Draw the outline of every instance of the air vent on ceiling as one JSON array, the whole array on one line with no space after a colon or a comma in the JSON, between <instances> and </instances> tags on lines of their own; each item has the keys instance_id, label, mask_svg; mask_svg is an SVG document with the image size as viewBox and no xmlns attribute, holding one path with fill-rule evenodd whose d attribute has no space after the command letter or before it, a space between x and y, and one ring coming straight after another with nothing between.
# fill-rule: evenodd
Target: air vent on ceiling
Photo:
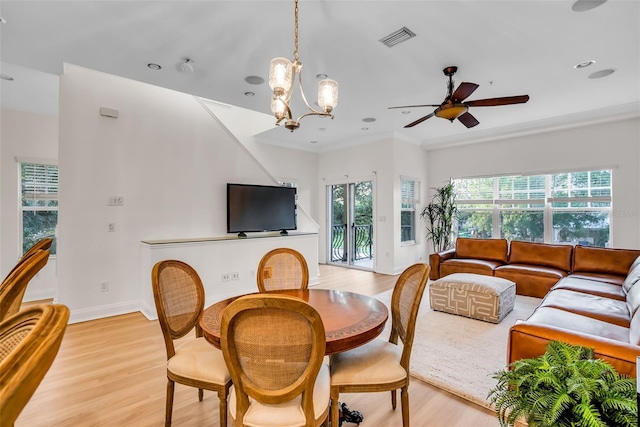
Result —
<instances>
[{"instance_id":1,"label":"air vent on ceiling","mask_svg":"<svg viewBox=\"0 0 640 427\"><path fill-rule=\"evenodd\" d=\"M382 43L388 47L392 47L402 42L412 38L417 35L406 27L402 27L402 28L386 36L379 40Z\"/></svg>"}]
</instances>

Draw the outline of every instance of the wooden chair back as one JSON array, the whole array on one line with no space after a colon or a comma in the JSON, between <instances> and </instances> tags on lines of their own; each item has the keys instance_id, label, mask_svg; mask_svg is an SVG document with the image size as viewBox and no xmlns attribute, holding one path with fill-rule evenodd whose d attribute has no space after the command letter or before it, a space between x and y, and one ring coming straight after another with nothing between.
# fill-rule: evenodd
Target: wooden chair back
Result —
<instances>
[{"instance_id":1,"label":"wooden chair back","mask_svg":"<svg viewBox=\"0 0 640 427\"><path fill-rule=\"evenodd\" d=\"M49 305L42 304L28 308L8 318L0 324L0 426L13 426L20 413L31 397L54 361L60 346L69 317L69 311L66 306L57 304Z\"/></svg>"},{"instance_id":2,"label":"wooden chair back","mask_svg":"<svg viewBox=\"0 0 640 427\"><path fill-rule=\"evenodd\" d=\"M309 273L308 266L305 259L302 254L293 249L287 248L277 248L266 253L261 260L258 267L257 278L258 291L263 292L286 289L308 289Z\"/></svg>"},{"instance_id":3,"label":"wooden chair back","mask_svg":"<svg viewBox=\"0 0 640 427\"><path fill-rule=\"evenodd\" d=\"M404 270L398 279L394 288L391 301L392 325L389 341L397 345L399 338L403 344L403 351L401 360L401 364L409 375L409 365L415 329L416 320L424 291L427 283L430 270L430 266L423 263L419 263L411 266Z\"/></svg>"},{"instance_id":4,"label":"wooden chair back","mask_svg":"<svg viewBox=\"0 0 640 427\"><path fill-rule=\"evenodd\" d=\"M302 300L291 296L268 294L255 294L239 298L224 310L221 325L221 341L222 349L236 392L236 420L241 424L249 405L250 399L269 405L275 405L289 401L300 395L307 426L315 426L313 400L313 391L316 379L324 358L326 342L324 327L318 311Z\"/></svg>"},{"instance_id":5,"label":"wooden chair back","mask_svg":"<svg viewBox=\"0 0 640 427\"><path fill-rule=\"evenodd\" d=\"M23 297L27 287L32 278L45 266L49 258L49 250L38 249L23 261L21 261L3 281L0 285L0 321L19 311L21 306Z\"/></svg>"},{"instance_id":6,"label":"wooden chair back","mask_svg":"<svg viewBox=\"0 0 640 427\"><path fill-rule=\"evenodd\" d=\"M159 321L163 333L167 354L167 360L175 355L174 340L184 336L196 327L196 337L202 336L202 332L198 324L198 320L203 311L205 297L203 284L197 272L190 266L182 261L174 260L164 260L155 264L152 271L152 284L154 299Z\"/></svg>"}]
</instances>

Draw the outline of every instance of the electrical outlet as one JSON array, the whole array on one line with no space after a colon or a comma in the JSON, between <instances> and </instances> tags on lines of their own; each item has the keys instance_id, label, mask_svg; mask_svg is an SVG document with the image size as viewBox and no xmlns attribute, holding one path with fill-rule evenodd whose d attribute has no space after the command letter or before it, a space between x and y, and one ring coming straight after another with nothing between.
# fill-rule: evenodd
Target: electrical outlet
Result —
<instances>
[{"instance_id":1,"label":"electrical outlet","mask_svg":"<svg viewBox=\"0 0 640 427\"><path fill-rule=\"evenodd\" d=\"M108 232L115 232L115 223L108 223Z\"/></svg>"},{"instance_id":2,"label":"electrical outlet","mask_svg":"<svg viewBox=\"0 0 640 427\"><path fill-rule=\"evenodd\" d=\"M239 272L233 272L231 276L231 279L234 280L239 280L240 276L239 277Z\"/></svg>"},{"instance_id":3,"label":"electrical outlet","mask_svg":"<svg viewBox=\"0 0 640 427\"><path fill-rule=\"evenodd\" d=\"M223 282L225 282L230 280L230 274L228 273L223 273L221 276L222 283Z\"/></svg>"},{"instance_id":4,"label":"electrical outlet","mask_svg":"<svg viewBox=\"0 0 640 427\"><path fill-rule=\"evenodd\" d=\"M108 292L109 290L109 285L108 281L104 281L100 282L100 291L103 292Z\"/></svg>"},{"instance_id":5,"label":"electrical outlet","mask_svg":"<svg viewBox=\"0 0 640 427\"><path fill-rule=\"evenodd\" d=\"M123 206L124 202L124 200L123 196L111 196L108 198L108 202L107 205L110 206Z\"/></svg>"}]
</instances>

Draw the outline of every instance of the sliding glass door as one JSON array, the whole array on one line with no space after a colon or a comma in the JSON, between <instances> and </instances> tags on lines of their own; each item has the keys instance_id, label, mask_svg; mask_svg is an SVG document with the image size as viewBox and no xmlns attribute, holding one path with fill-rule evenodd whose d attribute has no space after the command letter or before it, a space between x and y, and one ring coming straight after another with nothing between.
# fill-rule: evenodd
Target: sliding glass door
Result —
<instances>
[{"instance_id":1,"label":"sliding glass door","mask_svg":"<svg viewBox=\"0 0 640 427\"><path fill-rule=\"evenodd\" d=\"M329 206L328 246L329 253L328 258L331 263L341 265L357 267L367 269L373 269L373 190L372 180L359 182L331 185L327 187Z\"/></svg>"}]
</instances>

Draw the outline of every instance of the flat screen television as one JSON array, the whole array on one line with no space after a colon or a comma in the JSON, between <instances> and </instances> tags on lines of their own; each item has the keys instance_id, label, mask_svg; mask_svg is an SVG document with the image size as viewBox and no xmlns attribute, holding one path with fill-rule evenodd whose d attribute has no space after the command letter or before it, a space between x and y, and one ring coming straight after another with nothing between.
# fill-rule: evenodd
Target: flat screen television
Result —
<instances>
[{"instance_id":1,"label":"flat screen television","mask_svg":"<svg viewBox=\"0 0 640 427\"><path fill-rule=\"evenodd\" d=\"M281 231L281 234L287 234L287 230L297 230L296 193L296 187L291 187L239 184L227 183L227 233L237 233L241 237L246 237L245 232Z\"/></svg>"}]
</instances>

